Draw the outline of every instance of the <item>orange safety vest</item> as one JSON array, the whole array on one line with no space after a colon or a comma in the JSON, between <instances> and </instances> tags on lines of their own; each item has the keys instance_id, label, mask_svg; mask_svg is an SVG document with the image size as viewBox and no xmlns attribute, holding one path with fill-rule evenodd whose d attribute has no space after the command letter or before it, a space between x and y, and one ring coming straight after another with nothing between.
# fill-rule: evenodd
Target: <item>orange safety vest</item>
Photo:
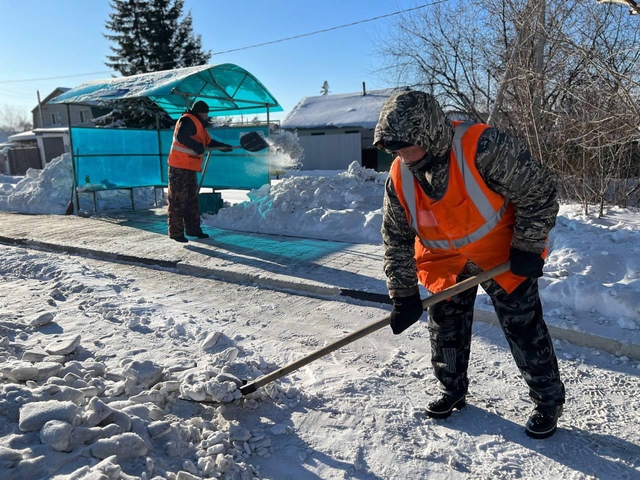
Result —
<instances>
[{"instance_id":1,"label":"orange safety vest","mask_svg":"<svg viewBox=\"0 0 640 480\"><path fill-rule=\"evenodd\" d=\"M438 200L431 199L423 190L409 169L397 158L393 161L390 174L400 202L404 208L410 226L416 233L415 255L420 282L432 293L437 293L455 284L457 277L469 260L485 271L507 261L515 224L514 206L488 187L480 175L475 165L477 146L481 133L490 126L483 124L453 122L455 128L450 156L448 185L444 196ZM495 277L495 281L510 294L526 278L507 272Z\"/></svg>"},{"instance_id":2,"label":"orange safety vest","mask_svg":"<svg viewBox=\"0 0 640 480\"><path fill-rule=\"evenodd\" d=\"M199 119L194 114L186 113L177 121L174 131L173 140L168 158L168 165L174 167L201 172L204 154L198 154L188 147L178 142L177 137L181 122L185 117L189 117L193 122L196 127L196 133L190 137L206 146L210 143L211 138Z\"/></svg>"}]
</instances>

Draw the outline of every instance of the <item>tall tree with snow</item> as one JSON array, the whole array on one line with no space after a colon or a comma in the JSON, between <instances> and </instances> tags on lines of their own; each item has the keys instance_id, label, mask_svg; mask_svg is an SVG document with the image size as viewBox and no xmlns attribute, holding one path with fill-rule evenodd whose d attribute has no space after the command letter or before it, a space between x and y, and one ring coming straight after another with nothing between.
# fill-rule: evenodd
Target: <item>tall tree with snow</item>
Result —
<instances>
[{"instance_id":1,"label":"tall tree with snow","mask_svg":"<svg viewBox=\"0 0 640 480\"><path fill-rule=\"evenodd\" d=\"M202 49L201 37L193 32L191 13L183 14L184 0L111 0L112 11L105 25L108 31L104 36L113 44L109 47L113 53L107 56L106 65L125 76L173 69L206 64L211 56L211 52ZM156 128L155 116L160 113L161 127L171 126L172 122L164 112L159 112L153 103L145 99L133 101L120 101L115 105L119 119L132 128Z\"/></svg>"}]
</instances>

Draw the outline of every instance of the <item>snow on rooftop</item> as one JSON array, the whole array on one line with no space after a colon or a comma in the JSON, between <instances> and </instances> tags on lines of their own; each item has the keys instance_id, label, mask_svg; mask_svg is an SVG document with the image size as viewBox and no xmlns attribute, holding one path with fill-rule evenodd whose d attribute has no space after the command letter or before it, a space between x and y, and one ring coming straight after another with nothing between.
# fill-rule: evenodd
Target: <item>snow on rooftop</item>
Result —
<instances>
[{"instance_id":1,"label":"snow on rooftop","mask_svg":"<svg viewBox=\"0 0 640 480\"><path fill-rule=\"evenodd\" d=\"M388 97L400 88L389 88L387 89L369 91L363 94L363 92L305 97L296 105L281 124L282 128L294 129L313 128L320 128L329 126L338 128L349 127L374 128L377 122L381 108Z\"/></svg>"}]
</instances>

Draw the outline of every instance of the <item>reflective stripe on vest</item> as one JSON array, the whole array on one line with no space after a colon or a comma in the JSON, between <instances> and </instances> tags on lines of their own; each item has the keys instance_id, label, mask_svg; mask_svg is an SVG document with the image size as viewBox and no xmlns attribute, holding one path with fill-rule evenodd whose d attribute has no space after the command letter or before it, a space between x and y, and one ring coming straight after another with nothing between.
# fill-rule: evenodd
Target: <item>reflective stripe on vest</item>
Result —
<instances>
[{"instance_id":1,"label":"reflective stripe on vest","mask_svg":"<svg viewBox=\"0 0 640 480\"><path fill-rule=\"evenodd\" d=\"M468 169L462 146L462 137L473 123L462 123L455 127L452 145L458 168L461 173L467 192L475 207L484 219L485 223L469 234L455 240L432 240L419 237L421 244L427 248L443 249L460 248L480 239L490 232L500 221L507 207L508 202L506 198L500 209L496 212L473 175ZM406 165L400 161L400 170L403 195L407 204L411 227L419 235L417 220L414 176Z\"/></svg>"},{"instance_id":2,"label":"reflective stripe on vest","mask_svg":"<svg viewBox=\"0 0 640 480\"><path fill-rule=\"evenodd\" d=\"M173 151L177 151L202 158L205 156L198 154L194 151L188 148L182 147L173 143L171 147L172 152Z\"/></svg>"},{"instance_id":3,"label":"reflective stripe on vest","mask_svg":"<svg viewBox=\"0 0 640 480\"><path fill-rule=\"evenodd\" d=\"M176 133L177 129L174 129L174 134L172 143L170 151L176 151L188 154L189 155L196 156L200 158L204 158L204 154L200 155L198 154L193 150L186 147L184 147L178 142Z\"/></svg>"}]
</instances>

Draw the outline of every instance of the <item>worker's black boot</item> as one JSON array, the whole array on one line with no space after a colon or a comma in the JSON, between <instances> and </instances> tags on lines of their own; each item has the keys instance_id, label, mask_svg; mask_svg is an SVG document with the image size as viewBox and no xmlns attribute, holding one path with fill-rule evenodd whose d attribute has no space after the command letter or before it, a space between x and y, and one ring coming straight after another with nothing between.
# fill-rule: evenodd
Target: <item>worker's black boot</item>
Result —
<instances>
[{"instance_id":1,"label":"worker's black boot","mask_svg":"<svg viewBox=\"0 0 640 480\"><path fill-rule=\"evenodd\" d=\"M557 422L562 413L563 409L563 405L553 406L549 406L537 405L534 409L526 425L525 433L532 438L541 439L549 437L553 435L557 428Z\"/></svg>"},{"instance_id":2,"label":"worker's black boot","mask_svg":"<svg viewBox=\"0 0 640 480\"><path fill-rule=\"evenodd\" d=\"M460 409L466 406L465 396L451 396L444 393L442 396L430 402L426 408L426 415L432 418L443 419L449 417L454 409Z\"/></svg>"},{"instance_id":3,"label":"worker's black boot","mask_svg":"<svg viewBox=\"0 0 640 480\"><path fill-rule=\"evenodd\" d=\"M201 230L193 233L187 233L188 236L196 237L200 239L210 238L209 234L205 233Z\"/></svg>"}]
</instances>

